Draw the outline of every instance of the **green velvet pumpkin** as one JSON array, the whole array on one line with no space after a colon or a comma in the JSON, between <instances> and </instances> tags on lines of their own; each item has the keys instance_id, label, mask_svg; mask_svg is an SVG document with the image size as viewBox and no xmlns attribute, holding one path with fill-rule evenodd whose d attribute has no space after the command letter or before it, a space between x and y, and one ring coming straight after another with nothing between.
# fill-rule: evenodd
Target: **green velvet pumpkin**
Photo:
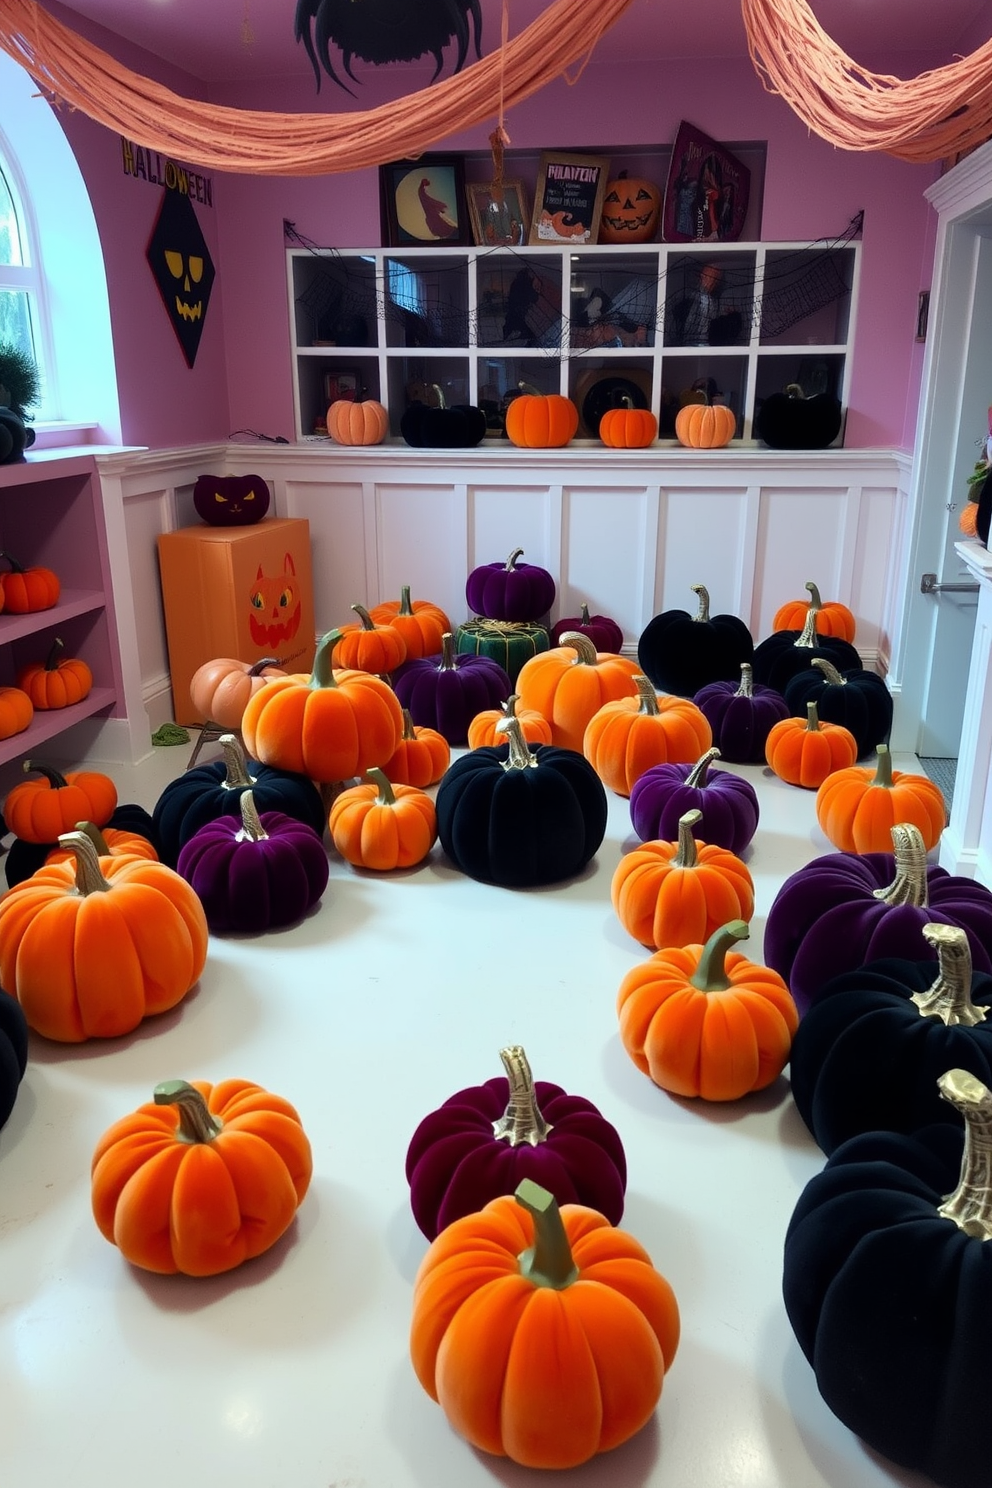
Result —
<instances>
[{"instance_id":1,"label":"green velvet pumpkin","mask_svg":"<svg viewBox=\"0 0 992 1488\"><path fill-rule=\"evenodd\" d=\"M498 663L514 684L522 666L534 656L549 649L549 636L547 630L539 624L526 622L509 622L477 618L459 625L455 639L456 653L486 656Z\"/></svg>"}]
</instances>

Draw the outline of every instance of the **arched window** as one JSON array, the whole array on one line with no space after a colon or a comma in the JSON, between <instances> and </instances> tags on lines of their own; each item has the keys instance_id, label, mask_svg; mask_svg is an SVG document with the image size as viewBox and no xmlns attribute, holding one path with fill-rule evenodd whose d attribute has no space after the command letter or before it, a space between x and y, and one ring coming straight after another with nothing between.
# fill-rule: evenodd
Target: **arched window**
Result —
<instances>
[{"instance_id":1,"label":"arched window","mask_svg":"<svg viewBox=\"0 0 992 1488\"><path fill-rule=\"evenodd\" d=\"M57 420L59 416L57 389L53 386L52 363L48 348L50 337L43 274L38 246L18 179L17 164L9 147L0 133L0 342L9 345L31 357L38 367L41 382L40 403L30 410L32 421Z\"/></svg>"}]
</instances>

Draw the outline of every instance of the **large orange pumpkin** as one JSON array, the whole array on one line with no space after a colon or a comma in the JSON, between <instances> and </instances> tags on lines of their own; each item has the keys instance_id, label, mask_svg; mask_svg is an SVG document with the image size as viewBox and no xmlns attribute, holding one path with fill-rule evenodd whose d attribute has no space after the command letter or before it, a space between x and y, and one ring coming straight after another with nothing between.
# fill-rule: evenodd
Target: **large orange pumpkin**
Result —
<instances>
[{"instance_id":1,"label":"large orange pumpkin","mask_svg":"<svg viewBox=\"0 0 992 1488\"><path fill-rule=\"evenodd\" d=\"M634 678L641 670L635 659L612 653L599 653L586 637L577 632L564 632L558 646L527 660L518 675L516 687L520 708L535 710L551 723L554 745L581 752L586 728L595 713L606 703L624 697L636 697Z\"/></svg>"},{"instance_id":2,"label":"large orange pumpkin","mask_svg":"<svg viewBox=\"0 0 992 1488\"><path fill-rule=\"evenodd\" d=\"M691 700L671 695L658 696L648 677L634 675L637 697L624 697L605 703L590 719L583 736L582 751L606 786L622 796L629 796L636 781L650 768L657 764L694 762L712 746L712 729L701 711Z\"/></svg>"},{"instance_id":3,"label":"large orange pumpkin","mask_svg":"<svg viewBox=\"0 0 992 1488\"><path fill-rule=\"evenodd\" d=\"M156 1273L207 1276L223 1273L269 1249L288 1228L308 1188L312 1171L311 1149L296 1110L285 1100L246 1080L229 1079L217 1084L171 1080L155 1088L154 1099L114 1124L99 1140L91 1164L91 1206L100 1231L133 1264Z\"/></svg>"},{"instance_id":4,"label":"large orange pumpkin","mask_svg":"<svg viewBox=\"0 0 992 1488\"><path fill-rule=\"evenodd\" d=\"M885 852L891 844L892 827L905 822L920 830L926 852L936 846L946 823L946 808L942 792L937 784L924 775L893 770L887 745L878 744L876 766L853 766L833 772L819 787L815 804L817 821L830 842L841 851L857 853Z\"/></svg>"},{"instance_id":5,"label":"large orange pumpkin","mask_svg":"<svg viewBox=\"0 0 992 1488\"><path fill-rule=\"evenodd\" d=\"M702 812L694 809L680 816L677 841L651 841L623 855L610 883L613 908L625 929L643 945L658 949L704 942L723 925L734 919L749 920L754 910L754 889L751 874L741 859L721 846L696 842L692 831L702 818Z\"/></svg>"},{"instance_id":6,"label":"large orange pumpkin","mask_svg":"<svg viewBox=\"0 0 992 1488\"><path fill-rule=\"evenodd\" d=\"M810 597L809 601L798 599L787 601L776 611L772 621L772 631L793 630L802 632L812 611L814 616L817 635L839 638L849 643L854 643L856 628L856 619L849 607L837 601L823 602L816 584L808 580L804 587L809 591Z\"/></svg>"},{"instance_id":7,"label":"large orange pumpkin","mask_svg":"<svg viewBox=\"0 0 992 1488\"><path fill-rule=\"evenodd\" d=\"M506 411L505 424L507 439L516 446L535 448L555 448L567 445L576 433L579 421L578 409L570 399L559 394L522 393L511 401Z\"/></svg>"},{"instance_id":8,"label":"large orange pumpkin","mask_svg":"<svg viewBox=\"0 0 992 1488\"><path fill-rule=\"evenodd\" d=\"M514 1198L503 1196L441 1230L421 1263L415 1283L410 1345L413 1367L424 1390L441 1405L452 1427L475 1447L529 1467L568 1469L627 1441L650 1420L678 1346L681 1319L674 1293L641 1245L594 1210L577 1205L558 1206L552 1195L528 1178L521 1181Z\"/></svg>"}]
</instances>

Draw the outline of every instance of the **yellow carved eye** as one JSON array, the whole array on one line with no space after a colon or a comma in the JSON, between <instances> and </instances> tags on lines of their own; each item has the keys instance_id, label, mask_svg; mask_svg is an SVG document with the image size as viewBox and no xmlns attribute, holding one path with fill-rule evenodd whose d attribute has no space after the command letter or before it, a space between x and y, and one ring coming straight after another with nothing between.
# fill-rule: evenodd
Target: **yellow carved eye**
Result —
<instances>
[{"instance_id":1,"label":"yellow carved eye","mask_svg":"<svg viewBox=\"0 0 992 1488\"><path fill-rule=\"evenodd\" d=\"M216 492L214 496L215 501L221 503L226 504L227 500L225 496L218 492Z\"/></svg>"},{"instance_id":2,"label":"yellow carved eye","mask_svg":"<svg viewBox=\"0 0 992 1488\"><path fill-rule=\"evenodd\" d=\"M203 275L204 263L202 256L191 256L189 260L189 274L194 283L199 283Z\"/></svg>"},{"instance_id":3,"label":"yellow carved eye","mask_svg":"<svg viewBox=\"0 0 992 1488\"><path fill-rule=\"evenodd\" d=\"M178 279L182 277L183 273L183 255L177 251L165 250L165 256L166 264L171 274Z\"/></svg>"}]
</instances>

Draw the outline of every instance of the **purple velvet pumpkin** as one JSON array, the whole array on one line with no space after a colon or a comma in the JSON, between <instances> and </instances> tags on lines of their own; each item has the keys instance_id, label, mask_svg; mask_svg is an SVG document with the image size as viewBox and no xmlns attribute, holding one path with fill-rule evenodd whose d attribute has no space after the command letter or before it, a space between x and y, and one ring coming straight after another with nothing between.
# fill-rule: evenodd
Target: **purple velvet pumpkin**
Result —
<instances>
[{"instance_id":1,"label":"purple velvet pumpkin","mask_svg":"<svg viewBox=\"0 0 992 1488\"><path fill-rule=\"evenodd\" d=\"M466 586L466 602L474 614L484 618L515 622L540 620L550 611L556 596L556 584L551 574L540 566L516 562L524 550L515 549L504 564L494 563L478 567L470 572Z\"/></svg>"},{"instance_id":2,"label":"purple velvet pumpkin","mask_svg":"<svg viewBox=\"0 0 992 1488\"><path fill-rule=\"evenodd\" d=\"M450 745L464 745L467 741L468 726L477 713L487 709L501 707L513 691L508 675L498 663L482 655L456 653L452 634L447 632L442 636L442 653L405 662L393 672L392 686L402 706L408 709L415 726L432 728L440 732Z\"/></svg>"},{"instance_id":3,"label":"purple velvet pumpkin","mask_svg":"<svg viewBox=\"0 0 992 1488\"><path fill-rule=\"evenodd\" d=\"M587 637L599 653L621 653L624 637L622 628L615 619L600 614L590 615L588 605L582 602L580 616L560 619L553 627L551 633L551 646L559 646L561 636L567 632L577 632Z\"/></svg>"},{"instance_id":4,"label":"purple velvet pumpkin","mask_svg":"<svg viewBox=\"0 0 992 1488\"><path fill-rule=\"evenodd\" d=\"M974 880L949 874L941 867L927 864L923 837L915 826L900 824L891 829L895 853L831 853L814 860L785 880L771 905L764 930L763 960L786 980L801 1013L807 1012L829 980L874 961L894 957L914 960L933 959L921 955L923 925L930 922L960 926L966 931L975 971L992 972L992 891Z\"/></svg>"},{"instance_id":5,"label":"purple velvet pumpkin","mask_svg":"<svg viewBox=\"0 0 992 1488\"><path fill-rule=\"evenodd\" d=\"M759 810L756 792L749 781L728 771L709 772L709 764L721 754L713 746L694 764L659 764L648 769L633 785L630 798L630 814L634 829L641 841L675 841L679 836L678 821L687 811L698 810L702 817L696 830L699 838L708 844L719 846L739 855L750 843L757 829Z\"/></svg>"},{"instance_id":6,"label":"purple velvet pumpkin","mask_svg":"<svg viewBox=\"0 0 992 1488\"><path fill-rule=\"evenodd\" d=\"M201 827L182 847L176 871L192 886L202 902L210 931L215 934L263 932L297 923L320 899L329 878L329 860L321 839L311 827L278 811L257 813L250 789L240 795L240 818L223 815Z\"/></svg>"},{"instance_id":7,"label":"purple velvet pumpkin","mask_svg":"<svg viewBox=\"0 0 992 1488\"><path fill-rule=\"evenodd\" d=\"M741 678L739 685L729 681L715 681L703 687L692 699L710 723L714 745L719 749L721 758L734 763L765 763L765 743L773 726L790 715L790 710L781 694L773 688L753 684L751 664L744 662L740 666Z\"/></svg>"},{"instance_id":8,"label":"purple velvet pumpkin","mask_svg":"<svg viewBox=\"0 0 992 1488\"><path fill-rule=\"evenodd\" d=\"M406 1156L406 1174L411 1190L411 1206L418 1226L431 1241L452 1221L479 1210L493 1198L512 1193L523 1178L530 1178L553 1193L559 1203L579 1203L598 1210L615 1226L622 1216L626 1183L626 1158L618 1132L589 1100L566 1094L559 1085L533 1080L524 1049L516 1045L500 1051L507 1075L459 1091L421 1121L413 1136Z\"/></svg>"},{"instance_id":9,"label":"purple velvet pumpkin","mask_svg":"<svg viewBox=\"0 0 992 1488\"><path fill-rule=\"evenodd\" d=\"M267 513L270 503L270 492L267 483L258 475L251 474L243 476L223 476L201 475L194 485L193 502L198 515L208 524L217 526L250 525L260 521Z\"/></svg>"}]
</instances>

